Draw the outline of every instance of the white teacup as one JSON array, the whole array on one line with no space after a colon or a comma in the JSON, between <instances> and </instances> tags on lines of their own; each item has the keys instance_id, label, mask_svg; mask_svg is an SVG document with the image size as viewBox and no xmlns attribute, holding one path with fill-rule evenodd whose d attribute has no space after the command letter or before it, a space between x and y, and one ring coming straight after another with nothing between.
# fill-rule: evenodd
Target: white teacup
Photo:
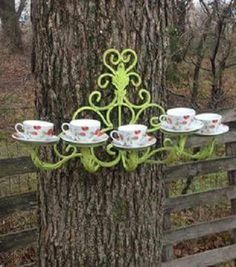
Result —
<instances>
[{"instance_id":1,"label":"white teacup","mask_svg":"<svg viewBox=\"0 0 236 267\"><path fill-rule=\"evenodd\" d=\"M198 120L202 121L204 125L202 129L201 128L201 132L206 133L215 133L218 129L221 124L222 118L222 116L216 113L201 113L203 114L199 114L194 117Z\"/></svg>"},{"instance_id":2,"label":"white teacup","mask_svg":"<svg viewBox=\"0 0 236 267\"><path fill-rule=\"evenodd\" d=\"M146 135L147 130L147 126L139 124L128 124L130 125L125 125L118 127L118 130L113 130L110 134L111 138L116 142L117 142L122 145L132 146L133 145L137 145L141 144L143 140ZM117 137L114 136L116 135Z\"/></svg>"},{"instance_id":3,"label":"white teacup","mask_svg":"<svg viewBox=\"0 0 236 267\"><path fill-rule=\"evenodd\" d=\"M91 141L101 135L101 130L100 132L101 125L100 121L91 119L76 119L78 120L73 120L69 123L63 123L61 127L62 131L67 135L72 137L75 140L87 141Z\"/></svg>"},{"instance_id":4,"label":"white teacup","mask_svg":"<svg viewBox=\"0 0 236 267\"><path fill-rule=\"evenodd\" d=\"M196 113L194 109L188 108L184 108L180 107L182 108L175 108L167 110L167 114L161 115L159 119L161 123L165 122L167 123L167 127L176 130L184 130L188 129L191 124L194 120Z\"/></svg>"},{"instance_id":5,"label":"white teacup","mask_svg":"<svg viewBox=\"0 0 236 267\"><path fill-rule=\"evenodd\" d=\"M15 126L15 128L16 132L22 136L27 139L47 139L54 135L53 134L54 124L49 122L37 120L25 120L27 121L23 121L23 123L17 123Z\"/></svg>"}]
</instances>

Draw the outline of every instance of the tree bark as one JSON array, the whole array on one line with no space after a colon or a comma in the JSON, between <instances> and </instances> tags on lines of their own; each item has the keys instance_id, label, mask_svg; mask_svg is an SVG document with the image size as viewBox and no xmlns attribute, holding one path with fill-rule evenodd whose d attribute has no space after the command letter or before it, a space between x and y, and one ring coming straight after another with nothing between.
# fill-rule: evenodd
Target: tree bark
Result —
<instances>
[{"instance_id":1,"label":"tree bark","mask_svg":"<svg viewBox=\"0 0 236 267\"><path fill-rule=\"evenodd\" d=\"M160 168L156 166L142 167L131 173L126 173L120 166L111 170L105 169L95 174L88 174L77 161L73 160L61 170L39 173L38 177L39 231L39 266L160 266L162 245L163 203L163 187L161 179L162 173ZM35 0L32 4L34 43L32 66L38 85L36 92L36 104L40 119L53 120L58 131L62 122L70 120L73 113L78 107L87 104L87 96L96 88L96 81L103 68L101 60L103 52L109 48L115 48L119 50L130 48L135 50L139 58L138 70L143 79L143 87L149 89L154 102L165 103L165 76L166 66L165 57L167 41L165 34L166 20L166 5L168 1L147 1L143 0L129 1L116 0L112 1L98 0L68 0L57 1ZM52 158L50 148L41 153Z\"/></svg>"},{"instance_id":2,"label":"tree bark","mask_svg":"<svg viewBox=\"0 0 236 267\"><path fill-rule=\"evenodd\" d=\"M19 17L15 10L15 1L13 0L0 0L0 15L2 26L2 30L3 40L8 42L7 43L7 44L11 50L15 51L16 50L21 50L22 48L22 44L21 33L19 25Z\"/></svg>"}]
</instances>

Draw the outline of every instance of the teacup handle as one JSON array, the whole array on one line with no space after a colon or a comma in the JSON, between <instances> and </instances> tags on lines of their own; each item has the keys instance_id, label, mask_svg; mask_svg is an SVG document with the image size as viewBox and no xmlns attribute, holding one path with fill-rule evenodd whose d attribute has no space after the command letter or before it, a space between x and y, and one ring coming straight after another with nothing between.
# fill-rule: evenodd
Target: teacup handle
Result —
<instances>
[{"instance_id":1,"label":"teacup handle","mask_svg":"<svg viewBox=\"0 0 236 267\"><path fill-rule=\"evenodd\" d=\"M68 132L70 125L69 123L63 123L61 126L62 131L66 134L68 134ZM65 125L67 128L68 129L65 129Z\"/></svg>"},{"instance_id":2,"label":"teacup handle","mask_svg":"<svg viewBox=\"0 0 236 267\"><path fill-rule=\"evenodd\" d=\"M22 123L17 123L15 126L15 128L16 132L20 134L21 135L25 135L24 132L24 127ZM19 130L19 126L23 131L23 132Z\"/></svg>"},{"instance_id":3,"label":"teacup handle","mask_svg":"<svg viewBox=\"0 0 236 267\"><path fill-rule=\"evenodd\" d=\"M167 115L166 114L162 114L159 118L159 121L162 122L167 120Z\"/></svg>"},{"instance_id":4,"label":"teacup handle","mask_svg":"<svg viewBox=\"0 0 236 267\"><path fill-rule=\"evenodd\" d=\"M115 141L121 142L120 141L120 140L115 137L114 138L114 134L118 135L119 137L119 132L117 130L113 130L110 134L110 137Z\"/></svg>"}]
</instances>

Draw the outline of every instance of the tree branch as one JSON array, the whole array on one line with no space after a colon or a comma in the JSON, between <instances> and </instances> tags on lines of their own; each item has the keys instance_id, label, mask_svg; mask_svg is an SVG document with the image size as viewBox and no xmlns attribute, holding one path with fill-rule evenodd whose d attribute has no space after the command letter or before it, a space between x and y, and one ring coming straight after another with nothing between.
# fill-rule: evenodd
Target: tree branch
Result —
<instances>
[{"instance_id":1,"label":"tree branch","mask_svg":"<svg viewBox=\"0 0 236 267\"><path fill-rule=\"evenodd\" d=\"M19 7L16 13L16 16L19 21L20 15L21 17L22 12L24 9L26 5L27 1L28 0L21 0L20 3Z\"/></svg>"},{"instance_id":2,"label":"tree branch","mask_svg":"<svg viewBox=\"0 0 236 267\"><path fill-rule=\"evenodd\" d=\"M234 66L236 66L236 62L234 63L232 63L225 66L225 68L230 68Z\"/></svg>"}]
</instances>

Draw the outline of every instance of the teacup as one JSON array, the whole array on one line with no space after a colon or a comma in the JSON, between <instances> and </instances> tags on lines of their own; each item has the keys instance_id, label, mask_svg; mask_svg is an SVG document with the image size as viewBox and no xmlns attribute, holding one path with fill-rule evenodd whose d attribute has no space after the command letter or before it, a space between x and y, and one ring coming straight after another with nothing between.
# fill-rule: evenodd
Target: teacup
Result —
<instances>
[{"instance_id":1,"label":"teacup","mask_svg":"<svg viewBox=\"0 0 236 267\"><path fill-rule=\"evenodd\" d=\"M161 115L159 119L161 123L166 122L168 128L170 128L176 130L185 130L189 128L191 124L194 120L196 113L194 109L188 108L184 108L180 107L182 108L175 108L167 110L167 114Z\"/></svg>"},{"instance_id":2,"label":"teacup","mask_svg":"<svg viewBox=\"0 0 236 267\"><path fill-rule=\"evenodd\" d=\"M221 124L222 118L222 116L216 113L201 113L203 114L199 114L194 117L198 120L202 121L204 125L202 129L201 128L201 132L208 133L215 133L218 129Z\"/></svg>"},{"instance_id":3,"label":"teacup","mask_svg":"<svg viewBox=\"0 0 236 267\"><path fill-rule=\"evenodd\" d=\"M100 121L91 119L76 119L78 120L73 120L69 123L63 123L61 127L62 131L67 135L71 137L75 140L87 141L91 141L95 139L97 137L101 135L101 130L100 132L101 125Z\"/></svg>"},{"instance_id":4,"label":"teacup","mask_svg":"<svg viewBox=\"0 0 236 267\"><path fill-rule=\"evenodd\" d=\"M139 124L128 124L130 125L125 125L118 127L118 130L113 130L110 134L111 138L116 142L120 143L122 145L132 146L133 145L138 145L142 143L147 131L147 126ZM117 137L114 136L116 135Z\"/></svg>"},{"instance_id":5,"label":"teacup","mask_svg":"<svg viewBox=\"0 0 236 267\"><path fill-rule=\"evenodd\" d=\"M23 121L23 123L17 123L15 126L15 128L16 132L22 136L27 139L47 139L54 135L53 134L54 124L49 122L38 120L25 120L27 121ZM20 129L21 127L21 131Z\"/></svg>"}]
</instances>

